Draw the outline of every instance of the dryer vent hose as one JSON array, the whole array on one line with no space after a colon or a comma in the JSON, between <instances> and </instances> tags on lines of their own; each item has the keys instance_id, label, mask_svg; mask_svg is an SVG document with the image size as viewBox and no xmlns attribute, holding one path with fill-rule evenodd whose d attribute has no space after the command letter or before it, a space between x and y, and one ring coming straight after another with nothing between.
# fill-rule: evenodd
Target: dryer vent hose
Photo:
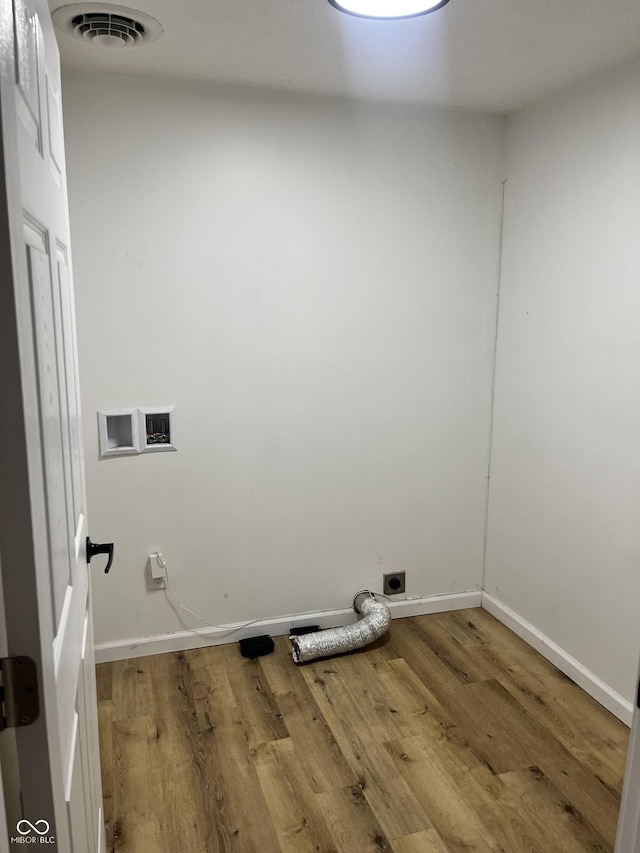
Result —
<instances>
[{"instance_id":1,"label":"dryer vent hose","mask_svg":"<svg viewBox=\"0 0 640 853\"><path fill-rule=\"evenodd\" d=\"M386 604L376 599L374 593L364 589L355 596L353 607L363 618L354 624L315 632L298 636L290 636L293 652L293 659L298 664L317 659L350 652L368 645L382 636L388 630L391 620L391 612Z\"/></svg>"}]
</instances>

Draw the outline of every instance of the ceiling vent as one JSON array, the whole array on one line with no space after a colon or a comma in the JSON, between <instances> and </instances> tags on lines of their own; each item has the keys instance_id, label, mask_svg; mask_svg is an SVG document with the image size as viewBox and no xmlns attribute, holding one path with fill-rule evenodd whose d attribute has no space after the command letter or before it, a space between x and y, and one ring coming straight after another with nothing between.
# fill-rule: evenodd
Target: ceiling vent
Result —
<instances>
[{"instance_id":1,"label":"ceiling vent","mask_svg":"<svg viewBox=\"0 0 640 853\"><path fill-rule=\"evenodd\" d=\"M163 30L158 21L146 14L126 7L109 4L89 4L68 4L53 12L52 17L57 28L71 36L92 45L108 47L134 47L154 41L162 35Z\"/></svg>"}]
</instances>

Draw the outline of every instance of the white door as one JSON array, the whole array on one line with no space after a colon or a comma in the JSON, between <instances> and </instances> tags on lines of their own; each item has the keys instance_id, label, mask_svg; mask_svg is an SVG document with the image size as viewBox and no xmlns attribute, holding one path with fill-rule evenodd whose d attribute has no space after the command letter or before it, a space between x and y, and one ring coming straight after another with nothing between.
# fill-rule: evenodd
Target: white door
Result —
<instances>
[{"instance_id":1,"label":"white door","mask_svg":"<svg viewBox=\"0 0 640 853\"><path fill-rule=\"evenodd\" d=\"M634 710L624 783L620 814L616 840L615 853L640 853L640 710L637 702ZM640 700L640 671L638 692L637 696Z\"/></svg>"},{"instance_id":2,"label":"white door","mask_svg":"<svg viewBox=\"0 0 640 853\"><path fill-rule=\"evenodd\" d=\"M55 837L46 849L77 853L96 853L104 848L89 575L85 545L87 534L68 215L60 91L59 55L45 0L0 0L0 87L2 132L0 158L0 360L2 375L0 410L0 554L9 655L31 656L37 664L41 709L36 722L15 729L23 813L19 828L9 825L9 835L35 844ZM105 557L94 560L93 572L104 567Z\"/></svg>"}]
</instances>

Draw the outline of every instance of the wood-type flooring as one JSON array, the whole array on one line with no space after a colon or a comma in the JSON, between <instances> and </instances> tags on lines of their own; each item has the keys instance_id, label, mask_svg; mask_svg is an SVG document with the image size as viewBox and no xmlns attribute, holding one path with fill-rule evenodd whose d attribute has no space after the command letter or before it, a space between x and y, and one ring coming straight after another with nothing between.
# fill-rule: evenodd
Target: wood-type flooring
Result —
<instances>
[{"instance_id":1,"label":"wood-type flooring","mask_svg":"<svg viewBox=\"0 0 640 853\"><path fill-rule=\"evenodd\" d=\"M276 638L276 652L251 661L240 656L238 643L98 665L97 670L104 803L109 853L457 853L496 851L511 853L572 853L613 850L629 730L485 610L474 609L394 620L388 635L373 646L352 654L296 667L287 637Z\"/></svg>"}]
</instances>

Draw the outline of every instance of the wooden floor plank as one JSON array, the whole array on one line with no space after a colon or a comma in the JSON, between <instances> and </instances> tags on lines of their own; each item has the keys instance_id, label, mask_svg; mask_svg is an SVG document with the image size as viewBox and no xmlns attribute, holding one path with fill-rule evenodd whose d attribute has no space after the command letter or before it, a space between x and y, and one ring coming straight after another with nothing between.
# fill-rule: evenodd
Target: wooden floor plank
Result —
<instances>
[{"instance_id":1,"label":"wooden floor plank","mask_svg":"<svg viewBox=\"0 0 640 853\"><path fill-rule=\"evenodd\" d=\"M516 667L505 668L501 650L496 649L493 643L484 646L481 652L474 650L471 654L480 653L494 662L497 681L523 706L529 716L548 730L549 734L601 778L603 783L620 793L622 785L622 775L616 770L625 759L625 751L608 738L598 737L598 729L602 732L610 729L606 720L607 726L599 726L599 721L603 716L601 707L593 709L576 685L571 685L575 690L571 703L531 671ZM616 731L616 741L629 730L617 720L622 731ZM597 710L597 717L592 711Z\"/></svg>"},{"instance_id":2,"label":"wooden floor plank","mask_svg":"<svg viewBox=\"0 0 640 853\"><path fill-rule=\"evenodd\" d=\"M321 801L315 796L308 783L292 741L288 737L258 746L256 766L262 789L281 848L284 853L336 853L337 849L325 822Z\"/></svg>"},{"instance_id":3,"label":"wooden floor plank","mask_svg":"<svg viewBox=\"0 0 640 853\"><path fill-rule=\"evenodd\" d=\"M523 708L496 680L468 685L465 690L470 702L459 707L456 732L460 732L475 754L500 774L539 765L576 809L589 813L594 824L605 837L613 837L616 829L619 804L615 794L599 782L594 775L540 725Z\"/></svg>"},{"instance_id":4,"label":"wooden floor plank","mask_svg":"<svg viewBox=\"0 0 640 853\"><path fill-rule=\"evenodd\" d=\"M296 692L304 688L305 684L301 667L292 665L291 646L287 636L274 637L275 653L262 657L260 663L268 682L273 695L277 697L292 692Z\"/></svg>"},{"instance_id":5,"label":"wooden floor plank","mask_svg":"<svg viewBox=\"0 0 640 853\"><path fill-rule=\"evenodd\" d=\"M594 716L590 701L576 685L571 685L575 690L571 705L543 684L535 686L535 676L520 674L511 678L503 674L498 675L499 682L517 701L525 710L529 717L545 729L550 737L570 753L577 761L588 769L600 783L617 797L621 794L626 751L607 737L598 738L598 721ZM616 740L621 740L620 733L628 737L628 730L620 721L616 721L626 732L616 732ZM603 734L610 729L609 720L605 720L607 724L601 728ZM609 716L599 707L597 717ZM489 646L485 646L485 653L490 653Z\"/></svg>"},{"instance_id":6,"label":"wooden floor plank","mask_svg":"<svg viewBox=\"0 0 640 853\"><path fill-rule=\"evenodd\" d=\"M318 793L329 791L356 784L356 775L350 768L330 728L326 723L310 691L290 693L279 696L278 701L292 739L298 748L299 759L305 770L312 789Z\"/></svg>"},{"instance_id":7,"label":"wooden floor plank","mask_svg":"<svg viewBox=\"0 0 640 853\"><path fill-rule=\"evenodd\" d=\"M240 656L236 644L221 647L223 660L237 707L242 708L242 723L246 728L248 741L254 747L270 741L289 737L288 731L277 703L277 699L272 692L258 659L248 659Z\"/></svg>"},{"instance_id":8,"label":"wooden floor plank","mask_svg":"<svg viewBox=\"0 0 640 853\"><path fill-rule=\"evenodd\" d=\"M554 850L561 839L563 853L581 853L588 850L607 852L614 850L612 844L606 841L594 828L586 817L571 805L539 768L533 767L523 771L516 771L503 775L502 779L508 787L521 801L521 811L527 814L532 827L535 827L537 837L545 850Z\"/></svg>"},{"instance_id":9,"label":"wooden floor plank","mask_svg":"<svg viewBox=\"0 0 640 853\"><path fill-rule=\"evenodd\" d=\"M189 663L193 678L192 687L194 701L196 712L203 710L211 712L215 710L229 710L237 707L236 699L232 689L227 670L219 656L209 654L208 648L189 651Z\"/></svg>"},{"instance_id":10,"label":"wooden floor plank","mask_svg":"<svg viewBox=\"0 0 640 853\"><path fill-rule=\"evenodd\" d=\"M113 663L107 663L96 665L96 677L97 701L100 702L112 699L112 681Z\"/></svg>"},{"instance_id":11,"label":"wooden floor plank","mask_svg":"<svg viewBox=\"0 0 640 853\"><path fill-rule=\"evenodd\" d=\"M554 718L563 718L569 725L573 720L579 726L581 738L600 744L604 742L619 748L621 754L625 755L628 743L628 728L560 671L549 661L540 655L523 640L484 610L479 609L475 618L492 640L483 650L489 654L493 663L503 671L508 670L512 677L521 684L522 692L532 689L532 683L536 686L535 700L552 703Z\"/></svg>"},{"instance_id":12,"label":"wooden floor plank","mask_svg":"<svg viewBox=\"0 0 640 853\"><path fill-rule=\"evenodd\" d=\"M108 843L113 847L115 842L113 837L115 816L118 810L118 800L116 796L116 764L114 756L113 737L113 704L110 698L98 702L99 745L101 761L103 806L103 812ZM111 664L104 664L104 670Z\"/></svg>"},{"instance_id":13,"label":"wooden floor plank","mask_svg":"<svg viewBox=\"0 0 640 853\"><path fill-rule=\"evenodd\" d=\"M157 732L154 720L150 717L137 717L113 722L112 740L114 773L114 806L117 802L117 812L109 829L114 851L129 851L133 853L147 853L162 846L161 811L156 808L159 800L157 784L159 780L156 749Z\"/></svg>"},{"instance_id":14,"label":"wooden floor plank","mask_svg":"<svg viewBox=\"0 0 640 853\"><path fill-rule=\"evenodd\" d=\"M399 772L405 780L451 853L465 853L470 849L500 853L502 847L486 828L477 812L464 796L436 751L428 747L420 736L386 744Z\"/></svg>"},{"instance_id":15,"label":"wooden floor plank","mask_svg":"<svg viewBox=\"0 0 640 853\"><path fill-rule=\"evenodd\" d=\"M482 646L486 643L491 641L492 636L486 629L486 623L482 618L481 614L487 612L477 608L446 612L434 615L433 623L447 631L455 642L465 647L474 646Z\"/></svg>"},{"instance_id":16,"label":"wooden floor plank","mask_svg":"<svg viewBox=\"0 0 640 853\"><path fill-rule=\"evenodd\" d=\"M393 849L394 853L451 853L435 829L393 839Z\"/></svg>"},{"instance_id":17,"label":"wooden floor plank","mask_svg":"<svg viewBox=\"0 0 640 853\"><path fill-rule=\"evenodd\" d=\"M153 697L150 670L146 658L112 662L112 681L111 696L114 708L113 719L118 720L153 714Z\"/></svg>"},{"instance_id":18,"label":"wooden floor plank","mask_svg":"<svg viewBox=\"0 0 640 853\"><path fill-rule=\"evenodd\" d=\"M395 659L402 658L417 676L434 695L442 707L446 708L455 705L459 698L460 685L468 684L473 678L469 676L467 663L462 667L456 666L447 655L438 653L433 647L433 641L422 629L415 618L396 620L392 625L390 645Z\"/></svg>"},{"instance_id":19,"label":"wooden floor plank","mask_svg":"<svg viewBox=\"0 0 640 853\"><path fill-rule=\"evenodd\" d=\"M256 751L250 747L237 709L221 708L217 706L209 711L205 710L198 714L199 727L203 733L206 761L206 785L210 794L208 808L216 828L215 844L209 849L229 853L277 853L281 850L256 770ZM215 724L210 723L214 714Z\"/></svg>"},{"instance_id":20,"label":"wooden floor plank","mask_svg":"<svg viewBox=\"0 0 640 853\"><path fill-rule=\"evenodd\" d=\"M387 836L399 836L432 828L431 822L423 811L409 787L394 767L391 759L384 747L371 733L376 730L374 723L363 716L361 709L350 693L343 690L343 685L338 676L343 658L328 662L321 662L304 668L304 673L319 707L332 731L350 767L357 775L358 783Z\"/></svg>"},{"instance_id":21,"label":"wooden floor plank","mask_svg":"<svg viewBox=\"0 0 640 853\"><path fill-rule=\"evenodd\" d=\"M225 848L219 845L219 828L214 820L213 793L208 783L206 768L206 752L198 725L189 656L182 652L175 654L160 655L147 659L152 676L155 713L158 741L157 763L166 771L159 774L159 790L156 810L161 815L163 839L167 845L180 853L198 849L205 851Z\"/></svg>"},{"instance_id":22,"label":"wooden floor plank","mask_svg":"<svg viewBox=\"0 0 640 853\"><path fill-rule=\"evenodd\" d=\"M328 828L337 849L341 853L389 853L392 849L379 824L362 790L357 786L349 787L321 793L317 797Z\"/></svg>"},{"instance_id":23,"label":"wooden floor plank","mask_svg":"<svg viewBox=\"0 0 640 853\"><path fill-rule=\"evenodd\" d=\"M502 778L492 773L487 767L483 766L472 770L458 781L459 789L466 801L472 806L491 835L507 853L549 853L548 841L532 830L530 815L522 810L522 805L505 784Z\"/></svg>"},{"instance_id":24,"label":"wooden floor plank","mask_svg":"<svg viewBox=\"0 0 640 853\"><path fill-rule=\"evenodd\" d=\"M349 767L331 731L319 709L304 677L303 668L293 665L290 645L287 637L278 637L275 642L278 653L262 657L260 663L268 684L276 699L289 733L295 744L313 790L319 793L356 784L356 776Z\"/></svg>"},{"instance_id":25,"label":"wooden floor plank","mask_svg":"<svg viewBox=\"0 0 640 853\"><path fill-rule=\"evenodd\" d=\"M391 705L417 723L420 733L426 730L436 735L441 731L451 727L455 724L454 719L442 706L434 695L404 659L394 659L382 663L377 666L377 674L384 686Z\"/></svg>"},{"instance_id":26,"label":"wooden floor plank","mask_svg":"<svg viewBox=\"0 0 640 853\"><path fill-rule=\"evenodd\" d=\"M622 789L623 775L620 771L621 763L625 761L628 729L543 658L484 610L474 611L458 611L454 614L445 614L444 630L448 632L450 654L456 659L461 653L476 662L470 668L478 675L480 659L485 672L490 671L503 687L513 695L531 717L547 728L551 736L589 768L603 785L619 795ZM465 630L469 631L470 640L465 637Z\"/></svg>"},{"instance_id":27,"label":"wooden floor plank","mask_svg":"<svg viewBox=\"0 0 640 853\"><path fill-rule=\"evenodd\" d=\"M484 610L473 609L393 621L389 634L370 647L346 656L296 666L287 637L276 638L274 654L253 660L242 657L236 644L103 664L97 668L101 757L108 853L433 853L570 853L613 850L629 730Z\"/></svg>"},{"instance_id":28,"label":"wooden floor plank","mask_svg":"<svg viewBox=\"0 0 640 853\"><path fill-rule=\"evenodd\" d=\"M416 734L416 723L412 714L396 700L400 691L390 690L389 678L386 682L380 676L388 669L389 661L383 659L373 663L368 659L356 655L342 657L332 666L318 666L325 678L331 682L334 694L339 694L342 706L355 717L354 724L366 727L368 734L372 741L383 743L387 740L411 736ZM399 679L395 678L392 682L400 688Z\"/></svg>"}]
</instances>

